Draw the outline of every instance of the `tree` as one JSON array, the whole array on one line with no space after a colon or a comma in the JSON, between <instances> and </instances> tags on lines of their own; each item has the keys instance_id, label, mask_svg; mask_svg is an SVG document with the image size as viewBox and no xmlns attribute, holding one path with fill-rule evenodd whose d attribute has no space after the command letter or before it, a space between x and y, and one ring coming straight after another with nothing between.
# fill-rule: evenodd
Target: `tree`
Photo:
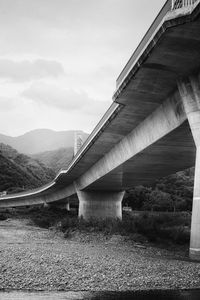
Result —
<instances>
[{"instance_id":1,"label":"tree","mask_svg":"<svg viewBox=\"0 0 200 300\"><path fill-rule=\"evenodd\" d=\"M143 210L160 211L172 211L173 209L173 202L170 194L159 190L155 190L151 192L149 196L146 200L143 205Z\"/></svg>"},{"instance_id":2,"label":"tree","mask_svg":"<svg viewBox=\"0 0 200 300\"><path fill-rule=\"evenodd\" d=\"M150 192L151 194L152 188L148 188L143 186L138 186L128 191L128 195L125 201L126 201L126 205L127 204L134 210L141 210L145 201L148 199Z\"/></svg>"}]
</instances>

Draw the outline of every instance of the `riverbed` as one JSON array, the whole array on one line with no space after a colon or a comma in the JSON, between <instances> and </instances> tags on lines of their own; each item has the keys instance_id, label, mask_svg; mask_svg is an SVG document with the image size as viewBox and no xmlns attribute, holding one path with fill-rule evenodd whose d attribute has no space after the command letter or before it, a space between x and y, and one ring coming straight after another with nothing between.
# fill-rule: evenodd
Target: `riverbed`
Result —
<instances>
[{"instance_id":1,"label":"riverbed","mask_svg":"<svg viewBox=\"0 0 200 300\"><path fill-rule=\"evenodd\" d=\"M109 236L94 233L94 232L82 234L75 233L68 239L64 238L62 234L53 230L42 229L29 224L27 220L19 220L10 219L0 222L0 290L10 290L53 291L51 292L60 291L101 291L133 291L154 289L158 290L167 289L181 289L200 288L200 263L189 261L186 257L169 250L161 249L151 245L139 245L133 241L119 235Z\"/></svg>"}]
</instances>

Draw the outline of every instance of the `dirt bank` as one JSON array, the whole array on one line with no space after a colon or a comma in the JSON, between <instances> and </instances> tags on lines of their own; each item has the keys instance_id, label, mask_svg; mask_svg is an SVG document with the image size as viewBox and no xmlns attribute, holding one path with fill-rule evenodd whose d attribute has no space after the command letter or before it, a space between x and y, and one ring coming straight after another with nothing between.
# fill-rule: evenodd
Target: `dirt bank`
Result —
<instances>
[{"instance_id":1,"label":"dirt bank","mask_svg":"<svg viewBox=\"0 0 200 300\"><path fill-rule=\"evenodd\" d=\"M172 288L195 288L200 287L200 264L198 263L183 260L172 252L152 247L142 248L123 237L116 235L109 238L100 234L75 234L69 239L64 239L61 233L56 233L51 230L42 229L28 225L26 220L10 220L0 221L0 289L7 289L53 290L97 290L131 290L161 288L167 289Z\"/></svg>"}]
</instances>

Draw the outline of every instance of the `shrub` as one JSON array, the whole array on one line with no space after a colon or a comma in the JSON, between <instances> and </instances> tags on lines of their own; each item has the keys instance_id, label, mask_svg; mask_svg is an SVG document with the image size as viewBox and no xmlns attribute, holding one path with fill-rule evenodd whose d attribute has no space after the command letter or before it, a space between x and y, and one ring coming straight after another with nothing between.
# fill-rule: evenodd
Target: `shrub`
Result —
<instances>
[{"instance_id":1,"label":"shrub","mask_svg":"<svg viewBox=\"0 0 200 300\"><path fill-rule=\"evenodd\" d=\"M190 234L187 226L190 222L190 216L182 215L161 213L157 215L150 213L143 213L135 218L135 224L137 232L147 237L149 241L164 240L168 240L178 244L184 244L189 242L189 238Z\"/></svg>"},{"instance_id":2,"label":"shrub","mask_svg":"<svg viewBox=\"0 0 200 300\"><path fill-rule=\"evenodd\" d=\"M0 213L0 221L3 221L7 219L9 217L4 213Z\"/></svg>"},{"instance_id":3,"label":"shrub","mask_svg":"<svg viewBox=\"0 0 200 300\"><path fill-rule=\"evenodd\" d=\"M59 222L58 226L61 231L64 232L70 229L73 229L78 227L78 223L79 221L77 217L71 217L68 215Z\"/></svg>"},{"instance_id":4,"label":"shrub","mask_svg":"<svg viewBox=\"0 0 200 300\"><path fill-rule=\"evenodd\" d=\"M185 224L188 225L190 219L190 215L178 214L180 215L169 213L170 214L164 213L154 214L150 212L142 213L135 217L128 213L124 214L124 217L122 221L117 219L116 220L110 219L101 220L91 219L87 221L83 220L83 218L78 219L77 217L73 217L69 215L63 218L59 223L59 229L65 233L65 237L71 237L73 231L76 230L84 232L89 232L93 231L97 232L101 232L107 235L116 234L127 235L135 237L136 236L143 236L147 238L151 242L168 240L178 244L183 244L188 243L189 239L189 232Z\"/></svg>"},{"instance_id":5,"label":"shrub","mask_svg":"<svg viewBox=\"0 0 200 300\"><path fill-rule=\"evenodd\" d=\"M74 213L69 212L55 208L46 208L36 207L20 212L27 215L28 215L33 222L40 227L47 228L54 226L59 230L61 230L66 238L71 237L74 231L76 230L84 232L101 232L107 235L116 234L127 235L135 240L135 237L142 236L152 242L158 241L171 241L177 244L183 244L188 243L190 234L189 232L189 228L191 216L189 213L182 213L140 212L135 215L128 212L124 213L123 220L115 219L116 220L110 219L101 220L91 219L87 221L82 218L78 218Z\"/></svg>"},{"instance_id":6,"label":"shrub","mask_svg":"<svg viewBox=\"0 0 200 300\"><path fill-rule=\"evenodd\" d=\"M171 236L172 240L177 244L182 244L180 245L184 244L189 243L190 237L190 232L183 226L179 226L181 227L173 228L173 230Z\"/></svg>"},{"instance_id":7,"label":"shrub","mask_svg":"<svg viewBox=\"0 0 200 300\"><path fill-rule=\"evenodd\" d=\"M134 217L131 216L127 214L125 214L125 215L120 225L121 225L120 228L120 232L123 234L128 234L126 233L133 234L137 232L136 225Z\"/></svg>"},{"instance_id":8,"label":"shrub","mask_svg":"<svg viewBox=\"0 0 200 300\"><path fill-rule=\"evenodd\" d=\"M28 215L33 223L39 227L48 228L54 225L61 219L67 215L67 211L54 207L47 208L41 207L34 207L27 210L26 208L23 213L23 214Z\"/></svg>"},{"instance_id":9,"label":"shrub","mask_svg":"<svg viewBox=\"0 0 200 300\"><path fill-rule=\"evenodd\" d=\"M122 221L110 219L101 220L97 220L92 218L91 219L86 221L82 218L76 218L68 216L61 220L59 227L63 232L65 232L71 229L76 229L80 231L91 231L102 232L106 234L112 234L120 231L120 222Z\"/></svg>"}]
</instances>

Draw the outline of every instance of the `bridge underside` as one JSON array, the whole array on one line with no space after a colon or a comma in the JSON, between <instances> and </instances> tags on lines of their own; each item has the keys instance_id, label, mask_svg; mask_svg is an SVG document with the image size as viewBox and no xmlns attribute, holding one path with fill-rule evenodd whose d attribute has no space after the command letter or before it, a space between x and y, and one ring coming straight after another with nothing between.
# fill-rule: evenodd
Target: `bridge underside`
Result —
<instances>
[{"instance_id":1,"label":"bridge underside","mask_svg":"<svg viewBox=\"0 0 200 300\"><path fill-rule=\"evenodd\" d=\"M119 105L116 115L109 120L100 133L77 162L65 173L61 174L57 180L62 185L68 185L77 180L90 170L93 174L93 166L105 156L126 136L135 129L163 103L169 97L174 94L177 89L177 82L181 79L187 77L200 69L200 62L199 58L200 48L200 6L199 4L191 14L172 12L168 17L137 61L132 67L130 74L125 74L121 84L118 84L117 90L114 95L114 102L112 106ZM109 189L120 190L126 188L130 188L132 183L135 185L140 184L149 184L151 179L159 178L188 167L194 165L194 159L195 147L191 137L190 137L188 125L184 126L179 129L163 138L163 145L158 141L145 149L122 165L119 159L118 167L113 170L108 169L107 175L97 176L96 181L92 183L81 185L81 189ZM171 156L178 162L175 166L171 161ZM150 169L152 172L151 176L147 176ZM165 147L165 140L170 143ZM177 114L181 108L177 106ZM165 165L169 162L169 167Z\"/></svg>"},{"instance_id":2,"label":"bridge underside","mask_svg":"<svg viewBox=\"0 0 200 300\"><path fill-rule=\"evenodd\" d=\"M196 149L189 125L187 120L183 124L144 150L127 161L123 164L112 171L86 188L86 190L106 190L110 191L123 190L127 190L135 186L142 185L150 185L155 182L155 180L193 166L195 165L195 157Z\"/></svg>"}]
</instances>

